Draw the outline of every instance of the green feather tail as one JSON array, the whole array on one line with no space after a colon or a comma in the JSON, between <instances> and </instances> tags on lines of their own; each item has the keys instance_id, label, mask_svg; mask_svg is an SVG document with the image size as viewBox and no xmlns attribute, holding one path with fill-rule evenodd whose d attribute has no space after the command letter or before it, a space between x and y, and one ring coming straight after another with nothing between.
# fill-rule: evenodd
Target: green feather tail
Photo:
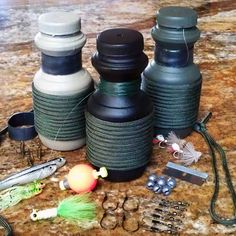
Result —
<instances>
[{"instance_id":1,"label":"green feather tail","mask_svg":"<svg viewBox=\"0 0 236 236\"><path fill-rule=\"evenodd\" d=\"M75 195L65 199L60 203L57 209L57 214L62 217L70 220L81 221L86 221L90 220L91 221L95 219L96 215L96 205L94 201L93 203L88 192L83 194Z\"/></svg>"}]
</instances>

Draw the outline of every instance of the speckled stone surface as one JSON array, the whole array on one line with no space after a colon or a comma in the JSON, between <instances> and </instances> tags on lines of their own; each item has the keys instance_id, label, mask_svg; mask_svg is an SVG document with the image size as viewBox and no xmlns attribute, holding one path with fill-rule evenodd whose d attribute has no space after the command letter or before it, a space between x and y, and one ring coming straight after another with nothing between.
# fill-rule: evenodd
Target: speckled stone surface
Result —
<instances>
[{"instance_id":1,"label":"speckled stone surface","mask_svg":"<svg viewBox=\"0 0 236 236\"><path fill-rule=\"evenodd\" d=\"M179 1L175 0L161 1L148 0L144 1L109 0L97 1L80 0L62 1L51 0L35 1L15 0L11 1L1 0L0 5L0 82L0 126L5 127L7 118L14 112L30 110L32 105L31 88L32 79L40 64L40 55L33 43L33 39L37 31L37 18L42 13L57 10L74 11L80 14L82 21L82 29L88 38L87 43L83 50L83 64L91 73L96 81L98 77L90 62L90 58L95 49L95 43L96 35L101 31L113 27L128 27L139 30L143 33L145 41L145 51L149 58L153 57L154 42L151 38L150 29L155 23L155 13L160 7L173 5L193 7L199 15L198 26L202 33L201 38L195 45L195 63L199 64L203 77L203 83L199 117L203 116L209 110L213 112L213 116L208 125L209 131L222 146L226 152L234 186L236 185L236 130L235 126L236 114L236 2L232 0L227 1L206 1L202 0L190 1ZM44 235L131 235L118 227L114 230L103 230L95 223L91 229L85 230L76 225L58 218L52 220L37 222L31 222L29 216L33 208L43 209L56 206L58 202L71 194L69 191L61 192L58 187L58 181L62 179L71 167L86 160L86 147L76 151L62 153L43 148L43 162L58 156L64 156L67 160L67 165L59 170L54 176L46 180L46 187L42 194L24 201L0 213L12 224L15 235ZM198 134L194 133L186 139L192 142L198 151L202 151L203 155L198 163L193 165L192 168L209 173L209 180L201 186L192 185L182 181L177 181L177 187L167 199L172 200L188 201L189 205L180 235L236 235L236 227L226 227L213 223L210 217L208 209L213 190L213 177L210 158L207 147L202 138ZM98 206L98 221L103 213L101 206L104 191L112 191L114 196L123 196L123 192L140 199L141 205L139 212L134 216L135 220L141 216L144 206L141 204L155 195L144 187L147 177L151 173L160 174L166 164L172 158L166 151L155 148L153 152L152 159L143 177L128 183L111 183L104 180L99 181L99 185L92 195ZM0 143L0 179L27 166L26 159L22 159L19 153L19 142L13 141L6 136ZM227 217L233 213L233 206L226 188L222 187L218 204L218 212ZM25 143L34 152L39 141L37 139ZM134 235L155 235L140 228ZM224 179L221 171L221 183L224 184ZM113 195L111 202L117 200ZM1 229L0 235L5 235ZM36 159L36 163L41 162Z\"/></svg>"}]
</instances>

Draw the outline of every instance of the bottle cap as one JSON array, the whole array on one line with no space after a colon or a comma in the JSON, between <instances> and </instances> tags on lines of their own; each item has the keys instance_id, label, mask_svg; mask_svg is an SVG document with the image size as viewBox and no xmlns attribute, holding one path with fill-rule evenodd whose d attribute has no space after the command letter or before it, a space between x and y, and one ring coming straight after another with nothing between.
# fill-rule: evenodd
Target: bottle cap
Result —
<instances>
[{"instance_id":1,"label":"bottle cap","mask_svg":"<svg viewBox=\"0 0 236 236\"><path fill-rule=\"evenodd\" d=\"M117 28L115 29L111 29L104 31L98 35L97 40L97 49L99 53L106 55L117 56L122 55L120 56L125 56L136 55L142 53L144 47L143 38L142 34L137 31L131 29L121 28Z\"/></svg>"},{"instance_id":2,"label":"bottle cap","mask_svg":"<svg viewBox=\"0 0 236 236\"><path fill-rule=\"evenodd\" d=\"M189 28L193 27L197 25L197 15L196 11L195 11L190 8L186 7L171 6L169 7L165 7L160 9L158 13L157 11L157 21L158 25L171 28Z\"/></svg>"},{"instance_id":3,"label":"bottle cap","mask_svg":"<svg viewBox=\"0 0 236 236\"><path fill-rule=\"evenodd\" d=\"M46 13L41 15L38 20L39 30L42 33L50 35L59 35L57 36L63 35L67 35L76 33L80 31L81 29L81 20L79 16L77 14L69 12L62 12L56 11L58 12L52 12Z\"/></svg>"}]
</instances>

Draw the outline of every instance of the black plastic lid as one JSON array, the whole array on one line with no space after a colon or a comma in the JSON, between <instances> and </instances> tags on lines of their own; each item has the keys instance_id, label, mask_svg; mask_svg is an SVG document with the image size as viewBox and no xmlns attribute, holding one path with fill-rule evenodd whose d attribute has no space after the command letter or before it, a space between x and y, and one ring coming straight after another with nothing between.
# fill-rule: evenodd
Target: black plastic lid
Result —
<instances>
[{"instance_id":1,"label":"black plastic lid","mask_svg":"<svg viewBox=\"0 0 236 236\"><path fill-rule=\"evenodd\" d=\"M131 29L123 28L114 28L116 29L111 29L104 31L98 35L97 40L97 49L99 53L106 55L117 56L121 55L123 56L128 55L126 56L140 54L143 50L144 47L143 38L142 34L137 31Z\"/></svg>"},{"instance_id":2,"label":"black plastic lid","mask_svg":"<svg viewBox=\"0 0 236 236\"><path fill-rule=\"evenodd\" d=\"M92 64L96 69L99 73L102 79L113 82L121 82L128 81L140 78L140 75L148 63L148 58L143 52L144 45L143 38L142 34L135 30L124 28L117 28L104 31L98 35L97 40L97 52L91 57Z\"/></svg>"},{"instance_id":3,"label":"black plastic lid","mask_svg":"<svg viewBox=\"0 0 236 236\"><path fill-rule=\"evenodd\" d=\"M172 28L189 28L193 27L197 25L197 15L196 11L192 10L191 8L185 7L173 6L169 6L171 7L165 7L160 9L158 13L157 11L157 23L160 27L161 26Z\"/></svg>"}]
</instances>

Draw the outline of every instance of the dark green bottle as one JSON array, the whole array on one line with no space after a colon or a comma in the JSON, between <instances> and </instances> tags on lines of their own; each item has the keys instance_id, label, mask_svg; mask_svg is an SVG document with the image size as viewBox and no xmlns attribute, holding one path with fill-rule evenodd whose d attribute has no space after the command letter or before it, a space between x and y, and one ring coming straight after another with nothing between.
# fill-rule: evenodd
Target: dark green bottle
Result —
<instances>
[{"instance_id":1,"label":"dark green bottle","mask_svg":"<svg viewBox=\"0 0 236 236\"><path fill-rule=\"evenodd\" d=\"M119 28L103 31L97 38L97 51L92 58L92 63L100 75L100 81L97 91L89 98L86 115L87 151L87 159L96 167L100 167L105 166L108 170L108 179L115 181L127 181L141 176L149 160L152 151L153 119L153 107L151 101L145 93L140 89L141 79L141 74L148 62L148 58L143 52L143 39L142 34L134 30Z\"/></svg>"},{"instance_id":2,"label":"dark green bottle","mask_svg":"<svg viewBox=\"0 0 236 236\"><path fill-rule=\"evenodd\" d=\"M193 126L197 119L199 106L202 80L200 71L197 65L193 64L193 55L194 43L200 38L200 32L196 26L197 22L197 15L195 11L186 7L166 7L160 9L157 15L157 25L152 28L151 34L156 43L155 50L155 56L143 73L143 80L142 89L148 94L152 100L154 105L154 118L155 134L163 134L165 137L170 131L174 131L177 135L183 138L191 133Z\"/></svg>"}]
</instances>

